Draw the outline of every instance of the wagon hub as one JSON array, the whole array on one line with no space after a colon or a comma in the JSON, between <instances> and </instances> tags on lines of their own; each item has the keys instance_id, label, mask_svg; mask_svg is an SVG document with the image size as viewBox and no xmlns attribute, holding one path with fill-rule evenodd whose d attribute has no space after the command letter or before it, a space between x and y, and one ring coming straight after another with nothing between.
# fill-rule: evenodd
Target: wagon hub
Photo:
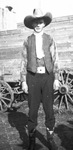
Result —
<instances>
[{"instance_id":1,"label":"wagon hub","mask_svg":"<svg viewBox=\"0 0 73 150\"><path fill-rule=\"evenodd\" d=\"M68 85L63 85L59 88L59 92L64 95L68 93L69 89Z\"/></svg>"}]
</instances>

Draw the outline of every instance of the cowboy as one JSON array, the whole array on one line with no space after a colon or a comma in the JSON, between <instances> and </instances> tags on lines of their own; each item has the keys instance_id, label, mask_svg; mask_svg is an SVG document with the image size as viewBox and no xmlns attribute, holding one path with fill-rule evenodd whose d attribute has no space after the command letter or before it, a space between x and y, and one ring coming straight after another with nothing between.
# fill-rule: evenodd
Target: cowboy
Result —
<instances>
[{"instance_id":1,"label":"cowboy","mask_svg":"<svg viewBox=\"0 0 73 150\"><path fill-rule=\"evenodd\" d=\"M22 75L22 88L26 93L28 90L28 97L29 115L28 123L29 139L29 143L28 150L34 150L35 148L35 138L37 123L38 110L40 105L40 102L42 102L44 111L45 113L45 123L47 134L47 138L48 142L49 150L57 150L57 147L55 143L53 138L54 134L55 120L53 108L53 85L55 77L54 74L54 65L56 58L56 48L55 43L52 37L49 35L43 32L44 27L45 27L50 24L52 20L52 16L51 13L46 13L44 16L41 11L42 10L36 9L34 9L33 12L33 16L26 16L24 19L24 25L28 28L34 31L31 35L27 37L26 41L24 41L24 48L23 53L26 53L27 62L26 65L26 73L24 73Z\"/></svg>"}]
</instances>

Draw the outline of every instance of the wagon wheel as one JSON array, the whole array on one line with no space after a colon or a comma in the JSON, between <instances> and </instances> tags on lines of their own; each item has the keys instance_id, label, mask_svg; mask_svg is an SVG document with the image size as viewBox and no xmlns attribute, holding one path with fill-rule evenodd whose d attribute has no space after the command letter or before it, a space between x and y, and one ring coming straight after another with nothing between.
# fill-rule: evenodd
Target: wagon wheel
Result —
<instances>
[{"instance_id":1,"label":"wagon wheel","mask_svg":"<svg viewBox=\"0 0 73 150\"><path fill-rule=\"evenodd\" d=\"M57 103L58 100L58 108L61 109L64 103L67 110L68 108L69 110L69 103L73 105L73 74L69 71L71 70L59 70L59 80L61 84L58 90L54 92L55 96L54 103Z\"/></svg>"},{"instance_id":2,"label":"wagon wheel","mask_svg":"<svg viewBox=\"0 0 73 150\"><path fill-rule=\"evenodd\" d=\"M16 110L21 107L24 103L26 99L25 93L23 92L21 88L21 84L18 84L17 86L13 88L14 96L14 102L12 104L12 109L15 110Z\"/></svg>"},{"instance_id":3,"label":"wagon wheel","mask_svg":"<svg viewBox=\"0 0 73 150\"><path fill-rule=\"evenodd\" d=\"M10 108L12 103L14 99L14 95L12 90L9 84L1 80L0 81L0 112L4 112L9 108Z\"/></svg>"}]
</instances>

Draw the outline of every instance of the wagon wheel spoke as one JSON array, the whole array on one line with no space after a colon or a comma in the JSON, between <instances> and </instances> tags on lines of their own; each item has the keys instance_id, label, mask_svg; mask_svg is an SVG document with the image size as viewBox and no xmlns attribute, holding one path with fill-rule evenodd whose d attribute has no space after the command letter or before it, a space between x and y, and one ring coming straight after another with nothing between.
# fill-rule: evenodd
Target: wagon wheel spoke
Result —
<instances>
[{"instance_id":1,"label":"wagon wheel spoke","mask_svg":"<svg viewBox=\"0 0 73 150\"><path fill-rule=\"evenodd\" d=\"M72 80L71 78L69 83L72 83L73 82L73 78Z\"/></svg>"},{"instance_id":2,"label":"wagon wheel spoke","mask_svg":"<svg viewBox=\"0 0 73 150\"><path fill-rule=\"evenodd\" d=\"M0 110L3 110L2 103L0 100Z\"/></svg>"},{"instance_id":3,"label":"wagon wheel spoke","mask_svg":"<svg viewBox=\"0 0 73 150\"><path fill-rule=\"evenodd\" d=\"M4 109L6 111L7 110L7 106L2 102L1 101L0 110L0 111L4 112Z\"/></svg>"},{"instance_id":4,"label":"wagon wheel spoke","mask_svg":"<svg viewBox=\"0 0 73 150\"><path fill-rule=\"evenodd\" d=\"M66 94L65 96L66 108L69 109L68 101L67 96Z\"/></svg>"},{"instance_id":5,"label":"wagon wheel spoke","mask_svg":"<svg viewBox=\"0 0 73 150\"><path fill-rule=\"evenodd\" d=\"M73 100L71 96L69 95L71 94L67 94L68 98L69 96L69 100L73 105Z\"/></svg>"},{"instance_id":6,"label":"wagon wheel spoke","mask_svg":"<svg viewBox=\"0 0 73 150\"><path fill-rule=\"evenodd\" d=\"M72 95L73 95L73 90L71 89L70 88L68 93Z\"/></svg>"},{"instance_id":7,"label":"wagon wheel spoke","mask_svg":"<svg viewBox=\"0 0 73 150\"><path fill-rule=\"evenodd\" d=\"M2 98L1 101L7 108L8 106L4 100Z\"/></svg>"},{"instance_id":8,"label":"wagon wheel spoke","mask_svg":"<svg viewBox=\"0 0 73 150\"><path fill-rule=\"evenodd\" d=\"M58 91L55 91L54 94L58 94Z\"/></svg>"},{"instance_id":9,"label":"wagon wheel spoke","mask_svg":"<svg viewBox=\"0 0 73 150\"><path fill-rule=\"evenodd\" d=\"M8 101L11 101L11 99L4 97L1 98Z\"/></svg>"},{"instance_id":10,"label":"wagon wheel spoke","mask_svg":"<svg viewBox=\"0 0 73 150\"><path fill-rule=\"evenodd\" d=\"M66 85L68 83L69 79L69 74L68 72L66 79Z\"/></svg>"},{"instance_id":11,"label":"wagon wheel spoke","mask_svg":"<svg viewBox=\"0 0 73 150\"><path fill-rule=\"evenodd\" d=\"M67 94L73 95L73 92L72 91Z\"/></svg>"},{"instance_id":12,"label":"wagon wheel spoke","mask_svg":"<svg viewBox=\"0 0 73 150\"><path fill-rule=\"evenodd\" d=\"M59 94L54 100L54 102L56 102L60 96Z\"/></svg>"},{"instance_id":13,"label":"wagon wheel spoke","mask_svg":"<svg viewBox=\"0 0 73 150\"><path fill-rule=\"evenodd\" d=\"M5 90L4 88L1 88L0 91L1 92L3 93Z\"/></svg>"},{"instance_id":14,"label":"wagon wheel spoke","mask_svg":"<svg viewBox=\"0 0 73 150\"><path fill-rule=\"evenodd\" d=\"M3 93L4 97L8 96L9 94L9 92L5 93Z\"/></svg>"},{"instance_id":15,"label":"wagon wheel spoke","mask_svg":"<svg viewBox=\"0 0 73 150\"><path fill-rule=\"evenodd\" d=\"M73 87L72 83L71 85L70 83L70 89L72 89Z\"/></svg>"},{"instance_id":16,"label":"wagon wheel spoke","mask_svg":"<svg viewBox=\"0 0 73 150\"><path fill-rule=\"evenodd\" d=\"M59 110L60 110L62 105L64 96L61 96L61 100L59 106Z\"/></svg>"},{"instance_id":17,"label":"wagon wheel spoke","mask_svg":"<svg viewBox=\"0 0 73 150\"><path fill-rule=\"evenodd\" d=\"M64 79L62 71L61 74L62 84L64 84Z\"/></svg>"}]
</instances>

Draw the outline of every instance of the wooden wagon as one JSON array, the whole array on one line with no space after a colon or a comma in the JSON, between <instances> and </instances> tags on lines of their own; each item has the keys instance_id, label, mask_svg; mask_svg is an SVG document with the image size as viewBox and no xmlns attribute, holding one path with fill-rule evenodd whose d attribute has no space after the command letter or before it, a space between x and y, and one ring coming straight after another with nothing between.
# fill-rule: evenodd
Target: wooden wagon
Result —
<instances>
[{"instance_id":1,"label":"wooden wagon","mask_svg":"<svg viewBox=\"0 0 73 150\"><path fill-rule=\"evenodd\" d=\"M21 85L21 80L22 64L24 63L24 67L25 66L25 62L24 61L23 63L22 55L23 45L24 37L24 33L22 37L22 33L20 29L16 29L16 30L5 31L1 31L0 34L0 111L5 111L9 109L14 109L18 107L23 104L23 103L25 99L25 94L22 90ZM22 98L24 99L21 99Z\"/></svg>"}]
</instances>

